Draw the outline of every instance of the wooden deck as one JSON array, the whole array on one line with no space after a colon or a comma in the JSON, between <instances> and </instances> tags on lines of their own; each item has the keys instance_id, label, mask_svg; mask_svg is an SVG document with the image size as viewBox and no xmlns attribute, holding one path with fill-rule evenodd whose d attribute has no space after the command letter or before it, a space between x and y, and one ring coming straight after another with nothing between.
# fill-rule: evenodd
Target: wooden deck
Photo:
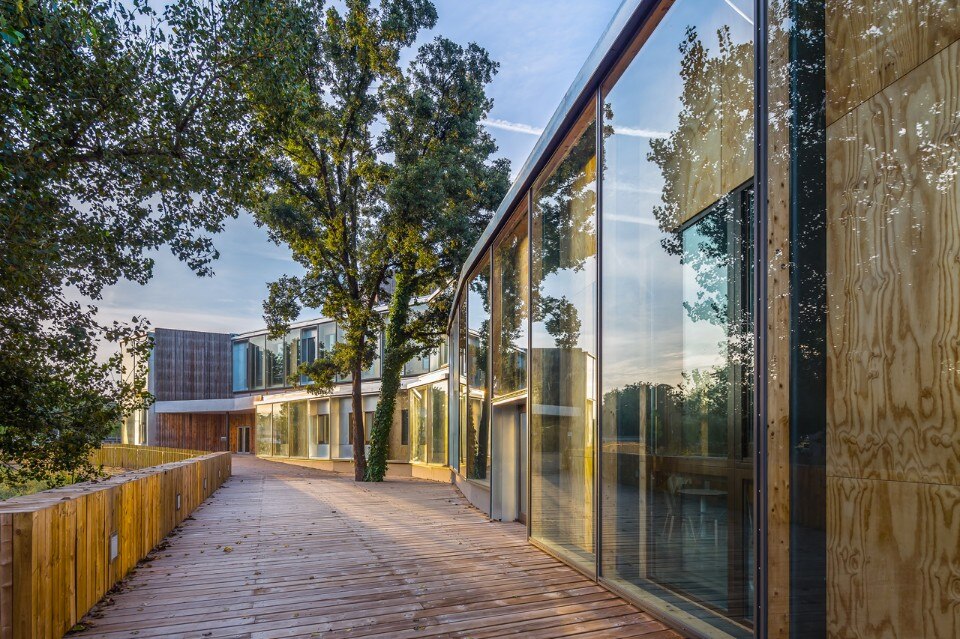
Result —
<instances>
[{"instance_id":1,"label":"wooden deck","mask_svg":"<svg viewBox=\"0 0 960 639\"><path fill-rule=\"evenodd\" d=\"M476 639L511 636L527 639L567 637L582 639L641 637L656 639L679 637L646 614L526 543L521 525L490 522L449 485L418 480L397 480L375 485L359 484L333 473L235 455L234 476L113 593L107 595L82 622L86 628L70 636L122 638L169 637L391 637L458 637Z\"/></svg>"}]
</instances>

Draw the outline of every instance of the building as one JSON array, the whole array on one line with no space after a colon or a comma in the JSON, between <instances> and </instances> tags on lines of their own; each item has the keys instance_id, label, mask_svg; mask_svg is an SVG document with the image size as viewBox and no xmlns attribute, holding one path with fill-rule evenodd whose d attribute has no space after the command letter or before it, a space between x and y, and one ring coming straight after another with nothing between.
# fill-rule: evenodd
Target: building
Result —
<instances>
[{"instance_id":1,"label":"building","mask_svg":"<svg viewBox=\"0 0 960 639\"><path fill-rule=\"evenodd\" d=\"M283 338L271 339L265 329L237 335L158 328L150 334L154 343L147 366L147 389L156 398L150 409L128 416L121 436L124 443L256 454L264 457L309 460L321 468L344 470L352 469L353 445L350 377L338 378L331 392L318 397L305 389L308 379L295 377L300 363L313 361L320 349L331 349L339 338L336 322L319 319L295 323ZM428 356L408 362L404 370L389 450L390 472L450 481L447 438L447 349L445 344ZM381 352L363 376L365 430L368 438L379 393Z\"/></svg>"},{"instance_id":2,"label":"building","mask_svg":"<svg viewBox=\"0 0 960 639\"><path fill-rule=\"evenodd\" d=\"M857 637L946 638L960 635L960 164L960 4L953 0L626 0L566 95L462 272L449 328L449 352L410 367L390 456L411 467L434 464L491 518L526 522L529 541L695 637ZM231 337L193 337L232 361L231 387L194 376L213 395L208 400L174 394L158 402L146 440L165 442L164 424L215 423L206 441L244 451L247 437L229 429L251 428L249 448L261 455L347 461L351 456L344 388L322 399L283 386L282 371L336 337L333 323L313 322L296 326L287 340L269 341L262 333ZM367 375L374 410L377 364Z\"/></svg>"},{"instance_id":3,"label":"building","mask_svg":"<svg viewBox=\"0 0 960 639\"><path fill-rule=\"evenodd\" d=\"M494 517L525 520L530 541L695 637L960 637L960 301L960 4L954 0L880 2L876 0L627 0L570 88L463 271L451 323L451 439L459 439L454 471L465 494Z\"/></svg>"}]
</instances>

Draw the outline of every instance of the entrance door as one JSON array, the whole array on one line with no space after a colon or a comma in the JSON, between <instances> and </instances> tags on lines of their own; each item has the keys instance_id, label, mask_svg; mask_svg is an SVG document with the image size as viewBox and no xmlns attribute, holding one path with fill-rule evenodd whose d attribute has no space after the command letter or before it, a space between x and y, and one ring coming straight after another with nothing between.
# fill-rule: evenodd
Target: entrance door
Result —
<instances>
[{"instance_id":1,"label":"entrance door","mask_svg":"<svg viewBox=\"0 0 960 639\"><path fill-rule=\"evenodd\" d=\"M241 426L237 428L237 453L250 453L250 426Z\"/></svg>"}]
</instances>

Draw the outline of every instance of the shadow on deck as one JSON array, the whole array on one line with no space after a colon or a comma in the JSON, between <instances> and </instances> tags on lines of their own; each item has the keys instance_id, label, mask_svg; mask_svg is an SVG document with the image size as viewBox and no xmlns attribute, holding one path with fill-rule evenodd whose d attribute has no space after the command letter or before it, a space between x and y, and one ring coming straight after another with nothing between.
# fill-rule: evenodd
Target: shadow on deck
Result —
<instances>
[{"instance_id":1,"label":"shadow on deck","mask_svg":"<svg viewBox=\"0 0 960 639\"><path fill-rule=\"evenodd\" d=\"M522 525L490 522L449 485L419 480L394 480L379 484L358 484L342 475L243 456L234 456L234 476L85 617L83 630L70 637L325 637L459 637L476 639L514 635L527 639L563 637L582 639L640 637L651 639L678 637L659 622L527 543Z\"/></svg>"}]
</instances>

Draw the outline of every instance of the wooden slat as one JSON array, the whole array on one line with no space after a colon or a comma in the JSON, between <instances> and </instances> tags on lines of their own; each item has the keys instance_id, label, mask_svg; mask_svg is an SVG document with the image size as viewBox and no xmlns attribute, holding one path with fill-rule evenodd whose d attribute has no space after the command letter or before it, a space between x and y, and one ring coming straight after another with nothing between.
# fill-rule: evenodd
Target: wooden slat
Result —
<instances>
[{"instance_id":1,"label":"wooden slat","mask_svg":"<svg viewBox=\"0 0 960 639\"><path fill-rule=\"evenodd\" d=\"M250 457L236 458L234 478L180 527L166 549L155 553L131 575L120 592L98 606L84 622L82 637L271 637L319 635L326 637L500 637L679 637L658 622L590 580L526 543L523 526L489 521L448 484L406 479L376 484L357 484L342 475Z\"/></svg>"}]
</instances>

